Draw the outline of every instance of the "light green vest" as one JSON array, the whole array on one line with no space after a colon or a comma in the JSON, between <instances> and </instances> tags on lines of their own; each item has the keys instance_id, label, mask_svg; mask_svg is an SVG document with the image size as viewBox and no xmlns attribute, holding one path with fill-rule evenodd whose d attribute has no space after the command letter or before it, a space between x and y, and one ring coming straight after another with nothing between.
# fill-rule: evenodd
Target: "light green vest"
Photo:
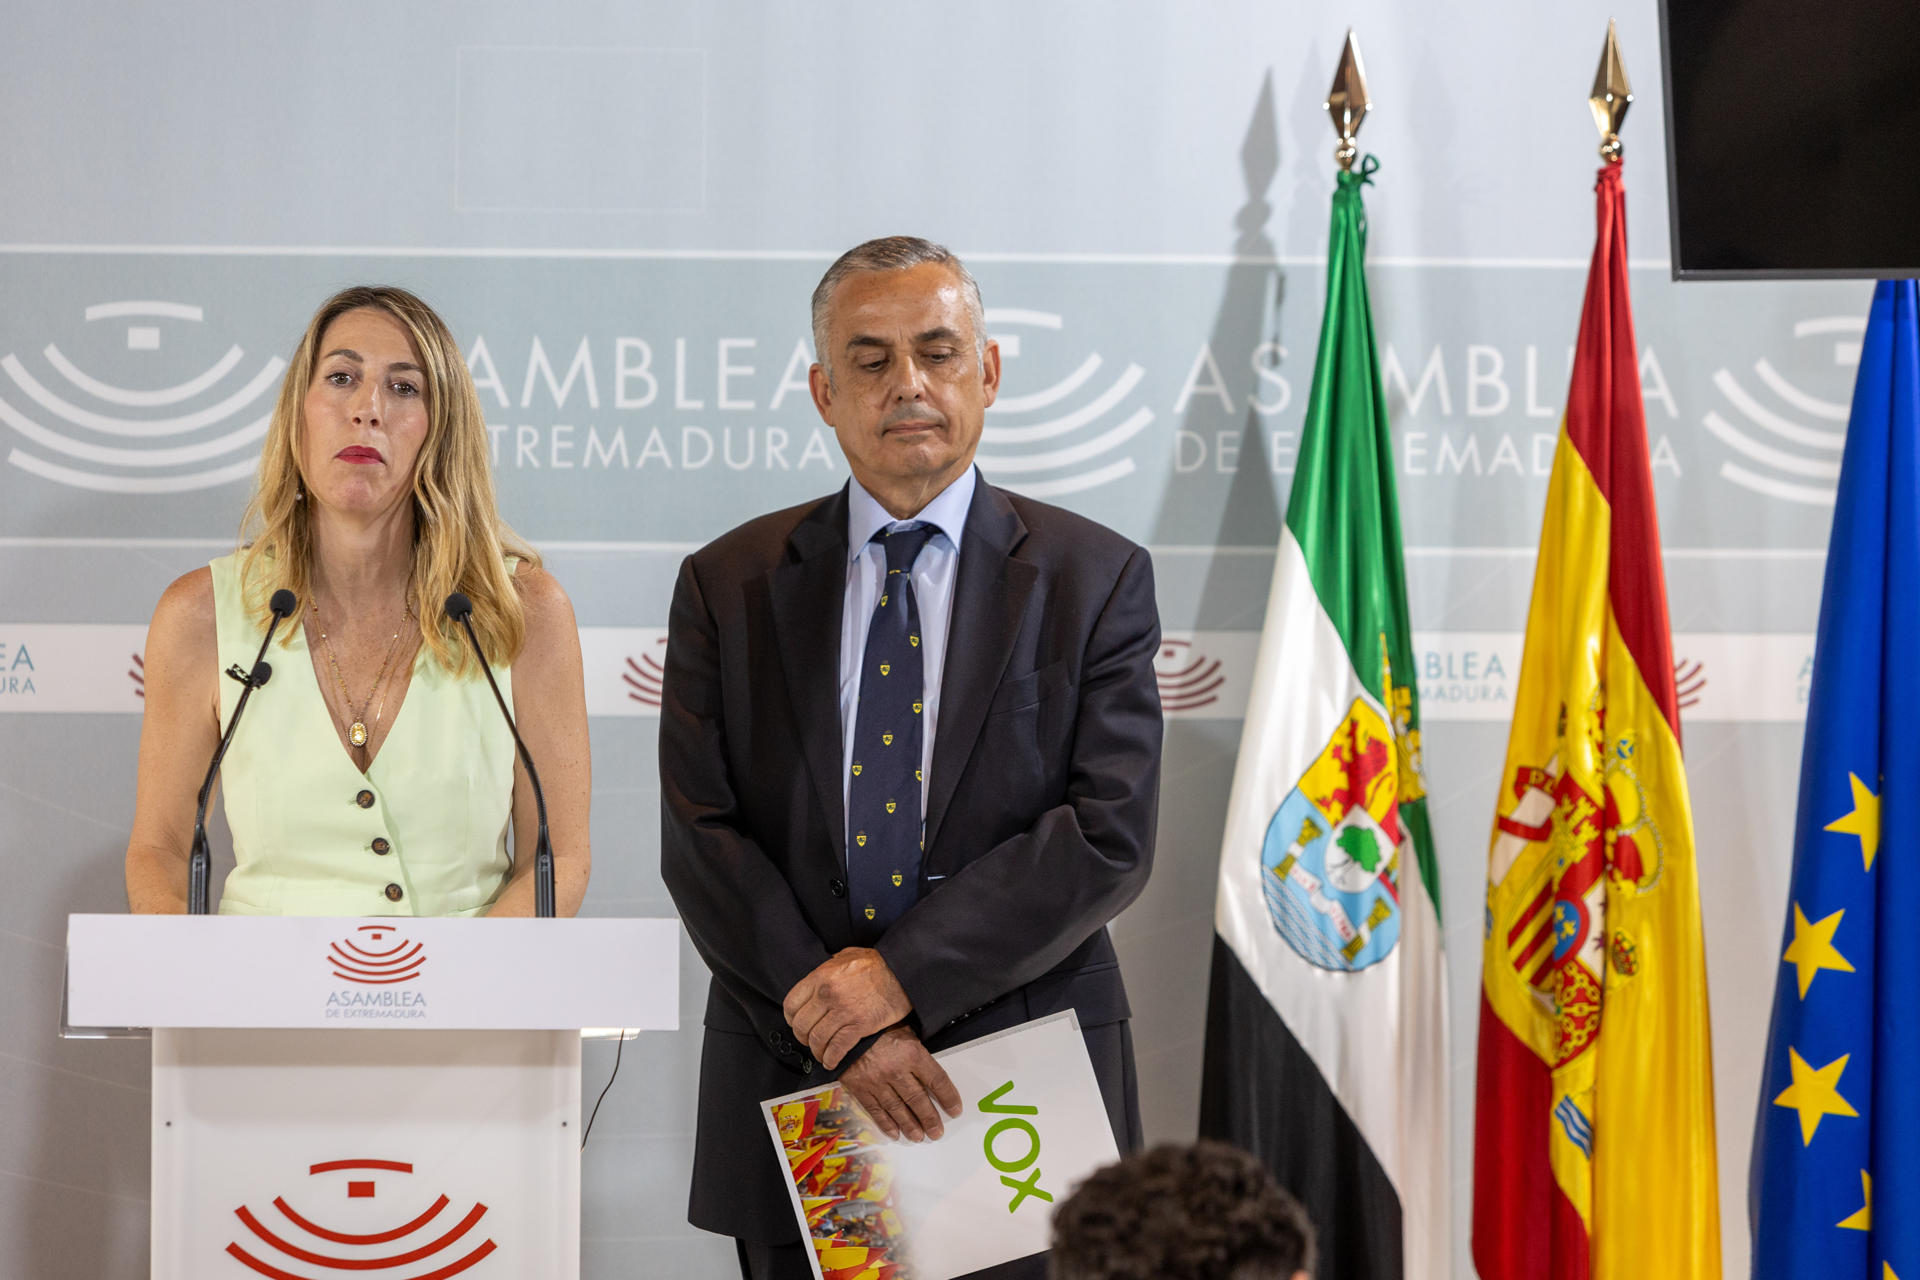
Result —
<instances>
[{"instance_id":1,"label":"light green vest","mask_svg":"<svg viewBox=\"0 0 1920 1280\"><path fill-rule=\"evenodd\" d=\"M319 686L299 615L284 623L266 657L274 674L252 697L222 766L220 783L237 862L220 895L222 914L334 916L471 916L483 913L501 890L511 868L506 849L515 756L514 742L482 676L456 680L423 647L415 661L411 683L370 768L364 775L349 757ZM220 671L252 664L264 630L244 606L237 554L211 561ZM223 728L243 688L222 673L218 678ZM509 668L494 667L503 695L513 704Z\"/></svg>"}]
</instances>

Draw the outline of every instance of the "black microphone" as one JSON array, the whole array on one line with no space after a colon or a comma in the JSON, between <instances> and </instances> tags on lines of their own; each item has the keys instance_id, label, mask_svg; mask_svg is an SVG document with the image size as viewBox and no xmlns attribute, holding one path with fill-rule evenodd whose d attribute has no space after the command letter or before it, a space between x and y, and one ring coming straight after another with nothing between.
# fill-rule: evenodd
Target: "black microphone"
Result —
<instances>
[{"instance_id":1,"label":"black microphone","mask_svg":"<svg viewBox=\"0 0 1920 1280\"><path fill-rule=\"evenodd\" d=\"M444 607L448 617L464 628L476 659L490 686L515 742L519 756L526 768L536 801L538 820L536 847L534 853L535 895L535 916L541 918L554 918L555 902L553 856L548 832L547 813L542 788L532 759L518 733L514 718L502 696L474 632L471 619L473 606L466 594L455 592L447 597Z\"/></svg>"},{"instance_id":2,"label":"black microphone","mask_svg":"<svg viewBox=\"0 0 1920 1280\"><path fill-rule=\"evenodd\" d=\"M210 886L210 852L204 826L206 813L215 778L252 692L267 683L273 671L264 656L280 623L297 610L297 599L292 591L282 588L273 593L269 603L272 618L251 671L244 671L236 662L224 674L242 684L243 690L213 756L198 796L193 838L189 861L188 912L194 915L208 915Z\"/></svg>"}]
</instances>

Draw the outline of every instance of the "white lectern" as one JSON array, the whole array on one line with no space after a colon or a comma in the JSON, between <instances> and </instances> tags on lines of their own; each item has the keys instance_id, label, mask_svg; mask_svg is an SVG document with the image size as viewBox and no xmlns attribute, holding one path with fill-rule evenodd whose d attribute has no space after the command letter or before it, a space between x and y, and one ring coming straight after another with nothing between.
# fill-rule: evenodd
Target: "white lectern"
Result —
<instances>
[{"instance_id":1,"label":"white lectern","mask_svg":"<svg viewBox=\"0 0 1920 1280\"><path fill-rule=\"evenodd\" d=\"M316 1280L371 1273L388 1280L504 1277L576 1280L579 1273L580 1040L583 1028L676 1029L680 925L671 919L501 920L284 918L75 915L69 919L66 1033L152 1027L152 1277L156 1280Z\"/></svg>"}]
</instances>

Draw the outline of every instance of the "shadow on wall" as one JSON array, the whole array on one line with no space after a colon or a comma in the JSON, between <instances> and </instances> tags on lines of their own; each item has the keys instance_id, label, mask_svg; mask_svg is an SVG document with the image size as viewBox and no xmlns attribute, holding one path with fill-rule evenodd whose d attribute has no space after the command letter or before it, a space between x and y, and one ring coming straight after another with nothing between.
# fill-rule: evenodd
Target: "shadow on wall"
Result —
<instances>
[{"instance_id":1,"label":"shadow on wall","mask_svg":"<svg viewBox=\"0 0 1920 1280\"><path fill-rule=\"evenodd\" d=\"M1274 210L1267 197L1280 165L1279 134L1271 71L1264 77L1239 153L1247 197L1233 219L1237 231L1224 292L1206 345L1187 381L1193 388L1170 446L1176 456L1152 537L1155 543L1183 542L1195 526L1194 512L1218 507L1220 514L1213 542L1269 546L1277 539L1280 517L1261 414L1255 406L1259 380L1251 369L1228 378L1217 364L1217 352L1253 352L1264 343L1278 343L1279 318L1287 281L1277 264L1275 242L1267 229ZM1221 476L1215 464L1181 470L1183 442L1215 440L1222 408L1246 411L1239 423L1240 451L1223 496L1220 491ZM1201 626L1219 626L1261 603L1222 599L1212 572L1200 603Z\"/></svg>"},{"instance_id":2,"label":"shadow on wall","mask_svg":"<svg viewBox=\"0 0 1920 1280\"><path fill-rule=\"evenodd\" d=\"M1239 730L1236 721L1182 721L1168 737L1154 881L1117 935L1133 999L1146 1127L1152 1140L1187 1139L1194 1134L1220 828ZM1256 630L1264 617L1267 561L1207 553L1205 545L1271 546L1277 541L1281 517L1267 432L1273 419L1255 408L1255 398L1272 390L1250 367L1202 369L1167 448L1177 450L1204 435L1207 464L1170 474L1149 542L1201 547L1155 564L1164 598L1187 600L1173 627ZM1206 350L1245 353L1279 340L1279 322L1286 285L1268 224L1276 211L1267 198L1280 167L1280 134L1271 72L1262 82L1238 153L1247 197L1234 216L1233 256ZM1218 439L1239 443L1238 459L1225 476L1214 466ZM1199 580L1198 601L1182 587L1169 594L1169 583Z\"/></svg>"}]
</instances>

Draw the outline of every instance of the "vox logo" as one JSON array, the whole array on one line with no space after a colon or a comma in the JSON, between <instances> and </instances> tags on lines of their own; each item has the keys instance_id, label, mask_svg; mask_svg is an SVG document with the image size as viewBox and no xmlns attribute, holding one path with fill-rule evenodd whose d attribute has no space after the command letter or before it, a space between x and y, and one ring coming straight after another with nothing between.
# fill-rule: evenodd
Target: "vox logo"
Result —
<instances>
[{"instance_id":1,"label":"vox logo","mask_svg":"<svg viewBox=\"0 0 1920 1280\"><path fill-rule=\"evenodd\" d=\"M1001 1174L1000 1181L1015 1192L1007 1210L1012 1214L1030 1197L1050 1204L1055 1196L1040 1187L1041 1171L1038 1164L1042 1141L1035 1123L1039 1109L1034 1105L1014 1103L1010 1097L1014 1082L1009 1080L982 1098L976 1105L981 1114L996 1114L1003 1116L987 1129L983 1139L983 1152L989 1164ZM1025 1172L1025 1177L1012 1176Z\"/></svg>"}]
</instances>

